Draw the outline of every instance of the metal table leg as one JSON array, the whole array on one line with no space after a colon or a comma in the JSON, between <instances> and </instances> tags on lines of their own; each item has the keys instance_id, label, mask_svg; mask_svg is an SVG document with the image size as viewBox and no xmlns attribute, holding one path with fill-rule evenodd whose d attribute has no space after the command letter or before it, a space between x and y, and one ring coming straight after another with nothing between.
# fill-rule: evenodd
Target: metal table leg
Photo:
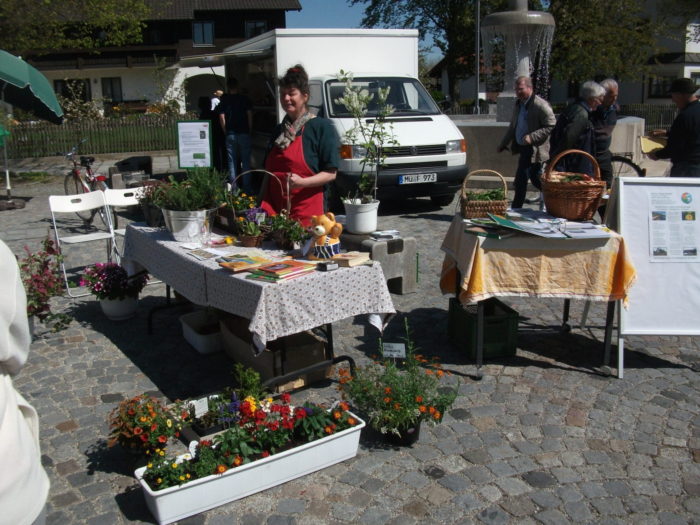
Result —
<instances>
[{"instance_id":1,"label":"metal table leg","mask_svg":"<svg viewBox=\"0 0 700 525\"><path fill-rule=\"evenodd\" d=\"M485 301L479 301L477 305L476 341L476 378L480 380L483 376L483 373L481 369L483 364L483 355L484 331Z\"/></svg>"},{"instance_id":2,"label":"metal table leg","mask_svg":"<svg viewBox=\"0 0 700 525\"><path fill-rule=\"evenodd\" d=\"M563 316L561 328L561 332L571 332L571 327L568 322L570 313L570 299L565 299L564 301Z\"/></svg>"},{"instance_id":3,"label":"metal table leg","mask_svg":"<svg viewBox=\"0 0 700 525\"><path fill-rule=\"evenodd\" d=\"M611 352L611 348L612 332L614 321L615 305L616 301L609 301L607 306L605 330L604 341L604 356L603 365L604 367L609 366L610 362Z\"/></svg>"}]
</instances>

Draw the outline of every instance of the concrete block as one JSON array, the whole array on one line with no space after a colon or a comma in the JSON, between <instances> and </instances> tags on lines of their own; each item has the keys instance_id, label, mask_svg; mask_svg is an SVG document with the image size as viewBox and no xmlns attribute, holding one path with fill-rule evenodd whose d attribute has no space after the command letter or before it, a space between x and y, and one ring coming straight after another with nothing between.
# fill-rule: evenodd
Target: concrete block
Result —
<instances>
[{"instance_id":1,"label":"concrete block","mask_svg":"<svg viewBox=\"0 0 700 525\"><path fill-rule=\"evenodd\" d=\"M367 235L360 235L345 233L341 235L341 246L350 251L360 251L369 252L372 260L380 261L390 292L401 294L412 293L416 291L417 283L417 271L416 258L417 250L415 238L410 237L385 241L377 241L372 239Z\"/></svg>"}]
</instances>

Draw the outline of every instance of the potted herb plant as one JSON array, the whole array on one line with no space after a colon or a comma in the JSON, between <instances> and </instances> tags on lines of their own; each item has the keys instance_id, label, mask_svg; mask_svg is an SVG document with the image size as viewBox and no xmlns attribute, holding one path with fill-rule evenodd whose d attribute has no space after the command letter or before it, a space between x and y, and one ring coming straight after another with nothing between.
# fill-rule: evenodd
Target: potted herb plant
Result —
<instances>
[{"instance_id":1,"label":"potted herb plant","mask_svg":"<svg viewBox=\"0 0 700 525\"><path fill-rule=\"evenodd\" d=\"M248 210L256 207L256 198L243 192L238 188L231 192L225 192L224 199L224 204L218 209L216 219L217 225L230 232L235 234L239 233L238 224L238 218Z\"/></svg>"},{"instance_id":2,"label":"potted herb plant","mask_svg":"<svg viewBox=\"0 0 700 525\"><path fill-rule=\"evenodd\" d=\"M292 405L289 394L281 394L279 399L256 399L251 396L239 402L233 425L211 439L205 439L190 444L190 453L175 457L158 455L144 467L137 469L135 475L143 490L147 505L159 523L169 523L280 484L353 457L357 454L360 432L365 423L349 411L346 403L341 403L329 410L322 406L307 403L302 406Z\"/></svg>"},{"instance_id":3,"label":"potted herb plant","mask_svg":"<svg viewBox=\"0 0 700 525\"><path fill-rule=\"evenodd\" d=\"M254 207L247 210L241 215L239 215L237 220L238 224L239 240L242 246L247 247L257 247L261 246L264 236L263 228L267 229L265 224L267 216L265 211L261 208Z\"/></svg>"},{"instance_id":4,"label":"potted herb plant","mask_svg":"<svg viewBox=\"0 0 700 525\"><path fill-rule=\"evenodd\" d=\"M300 222L295 219L291 218L286 210L282 210L279 214L269 217L268 222L270 229L270 236L280 249L286 249L288 250L298 248L309 237L309 233Z\"/></svg>"},{"instance_id":5,"label":"potted herb plant","mask_svg":"<svg viewBox=\"0 0 700 525\"><path fill-rule=\"evenodd\" d=\"M146 224L151 227L162 227L164 224L163 214L161 208L154 203L154 198L159 186L163 184L163 182L159 180L150 180L145 182L142 188L137 193L137 197L143 213Z\"/></svg>"},{"instance_id":6,"label":"potted herb plant","mask_svg":"<svg viewBox=\"0 0 700 525\"><path fill-rule=\"evenodd\" d=\"M352 194L342 198L346 216L345 229L352 233L365 234L377 230L377 216L379 204L377 197L377 187L380 170L385 161L387 148L395 147L399 145L394 137L391 125L386 118L393 113L394 109L387 101L391 87L377 88L376 93L370 93L369 90L353 84L353 73L341 70L337 78L345 82L344 95L334 101L346 108L354 120L354 125L346 132L344 139L350 143L353 158L357 152L361 167L361 171L356 191ZM374 109L369 111L370 103Z\"/></svg>"},{"instance_id":7,"label":"potted herb plant","mask_svg":"<svg viewBox=\"0 0 700 525\"><path fill-rule=\"evenodd\" d=\"M42 249L32 253L27 246L23 247L27 255L19 260L20 272L27 299L27 314L32 326L35 318L44 323L51 323L53 331L57 331L68 325L72 319L67 315L54 313L51 309L50 298L63 294L64 286L60 271L61 254L57 251L54 241L47 236L42 242Z\"/></svg>"},{"instance_id":8,"label":"potted herb plant","mask_svg":"<svg viewBox=\"0 0 700 525\"><path fill-rule=\"evenodd\" d=\"M126 270L121 265L111 262L106 263L98 263L86 269L80 281L80 286L86 286L100 301L100 305L105 315L112 320L124 320L133 317L136 311L138 296L145 286L148 280L148 274L144 271L129 277Z\"/></svg>"},{"instance_id":9,"label":"potted herb plant","mask_svg":"<svg viewBox=\"0 0 700 525\"><path fill-rule=\"evenodd\" d=\"M143 394L122 401L111 412L108 418L110 432L107 445L111 447L118 444L128 451L138 454L143 454L155 457L164 457L168 441L173 438L179 437L182 424L188 417L187 411L183 410L176 412L169 409L156 398Z\"/></svg>"},{"instance_id":10,"label":"potted herb plant","mask_svg":"<svg viewBox=\"0 0 700 525\"><path fill-rule=\"evenodd\" d=\"M406 357L399 362L392 358L383 357L379 360L365 367L358 367L352 376L347 369L339 369L339 382L344 398L350 400L360 413L366 416L371 427L385 435L388 441L400 445L410 445L418 439L421 423L439 424L457 396L457 388L441 387L441 381L445 375L437 363L428 361L416 352L406 319L405 324Z\"/></svg>"},{"instance_id":11,"label":"potted herb plant","mask_svg":"<svg viewBox=\"0 0 700 525\"><path fill-rule=\"evenodd\" d=\"M224 201L225 188L224 183L224 175L212 169L206 168L196 168L188 171L187 179L178 182L172 175L167 183L156 186L152 196L152 203L162 209L166 227L178 242L194 242L199 240L203 228L210 228L216 211Z\"/></svg>"}]
</instances>

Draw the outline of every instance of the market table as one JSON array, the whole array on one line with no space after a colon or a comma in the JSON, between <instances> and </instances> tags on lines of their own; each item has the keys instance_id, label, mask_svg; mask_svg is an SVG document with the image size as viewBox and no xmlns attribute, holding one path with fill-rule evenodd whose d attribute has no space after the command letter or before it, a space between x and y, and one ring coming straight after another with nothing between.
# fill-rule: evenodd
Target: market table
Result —
<instances>
[{"instance_id":1,"label":"market table","mask_svg":"<svg viewBox=\"0 0 700 525\"><path fill-rule=\"evenodd\" d=\"M127 228L124 244L124 258L139 265L196 304L214 307L250 320L250 328L256 351L261 352L269 341L335 322L355 315L370 314L370 323L381 331L386 320L395 310L379 263L339 269L331 272L312 272L307 275L279 283L270 283L245 279L245 272L236 274L222 268L213 259L199 260L192 256L163 229L130 224ZM328 336L332 352L332 336Z\"/></svg>"},{"instance_id":2,"label":"market table","mask_svg":"<svg viewBox=\"0 0 700 525\"><path fill-rule=\"evenodd\" d=\"M628 256L622 236L612 231L610 238L596 239L568 239L546 238L525 234L499 239L481 237L465 232L465 225L461 216L455 215L441 246L445 254L440 281L441 291L446 294L456 294L462 304L477 303L477 367L481 367L483 360L483 301L491 297L508 296L565 298L564 324L568 317L568 300L573 299L608 302L605 338L605 365L609 361L610 343L615 302L626 303L628 290L636 278L636 272ZM622 356L618 354L618 375L622 374Z\"/></svg>"}]
</instances>

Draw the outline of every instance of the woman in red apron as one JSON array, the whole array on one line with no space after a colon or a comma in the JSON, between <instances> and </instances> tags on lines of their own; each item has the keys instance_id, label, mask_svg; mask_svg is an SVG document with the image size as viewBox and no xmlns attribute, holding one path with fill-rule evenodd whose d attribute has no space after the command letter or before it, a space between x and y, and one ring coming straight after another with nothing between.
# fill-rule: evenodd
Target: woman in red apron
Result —
<instances>
[{"instance_id":1,"label":"woman in red apron","mask_svg":"<svg viewBox=\"0 0 700 525\"><path fill-rule=\"evenodd\" d=\"M334 180L339 162L339 145L336 133L330 121L316 117L308 111L309 87L307 74L302 66L296 65L288 70L286 74L280 81L280 101L286 116L274 135L272 146L266 158L265 169L273 174L277 180L269 180L261 206L268 214L277 214L291 204L290 216L301 222L304 226L310 226L310 216L324 214L323 197L324 185Z\"/></svg>"}]
</instances>

